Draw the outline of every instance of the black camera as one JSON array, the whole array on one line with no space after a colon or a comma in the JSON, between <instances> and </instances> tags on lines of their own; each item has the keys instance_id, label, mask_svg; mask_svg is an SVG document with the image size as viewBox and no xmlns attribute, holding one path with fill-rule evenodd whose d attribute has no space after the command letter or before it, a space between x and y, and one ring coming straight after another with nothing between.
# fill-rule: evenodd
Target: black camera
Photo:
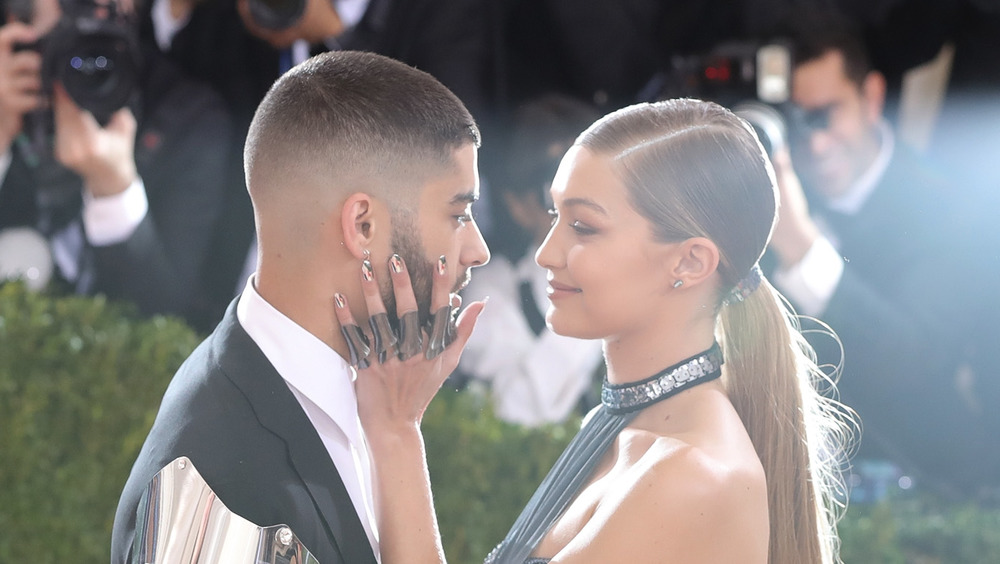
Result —
<instances>
[{"instance_id":1,"label":"black camera","mask_svg":"<svg viewBox=\"0 0 1000 564\"><path fill-rule=\"evenodd\" d=\"M139 77L140 56L137 42L129 22L116 8L116 3L112 0L103 5L93 0L60 0L62 15L53 29L33 45L20 45L17 49L34 49L42 55L41 77L44 91L50 93L54 83L59 82L78 106L94 115L100 123L105 124L113 113L127 104L136 89ZM25 23L31 23L33 13L31 0L12 2L10 8L13 15Z\"/></svg>"},{"instance_id":2,"label":"black camera","mask_svg":"<svg viewBox=\"0 0 1000 564\"><path fill-rule=\"evenodd\" d=\"M788 147L790 133L794 134L800 120L800 113L790 102L792 59L791 48L783 41L773 41L768 43L736 42L719 45L706 54L673 57L669 69L658 74L647 88L645 99L661 99L681 97L694 97L714 101L731 109L754 127L762 144L769 154L780 148Z\"/></svg>"},{"instance_id":3,"label":"black camera","mask_svg":"<svg viewBox=\"0 0 1000 564\"><path fill-rule=\"evenodd\" d=\"M299 21L304 13L307 0L248 0L248 6L252 19L261 27L271 30L283 30L291 27Z\"/></svg>"}]
</instances>

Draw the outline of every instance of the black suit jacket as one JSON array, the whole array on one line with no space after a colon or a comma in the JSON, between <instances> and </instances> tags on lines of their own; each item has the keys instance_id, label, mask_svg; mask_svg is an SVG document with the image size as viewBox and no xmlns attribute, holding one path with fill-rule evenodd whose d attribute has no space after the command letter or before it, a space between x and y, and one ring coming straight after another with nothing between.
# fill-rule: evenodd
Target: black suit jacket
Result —
<instances>
[{"instance_id":1,"label":"black suit jacket","mask_svg":"<svg viewBox=\"0 0 1000 564\"><path fill-rule=\"evenodd\" d=\"M112 564L130 562L138 500L149 481L164 466L179 456L187 456L228 509L261 526L287 524L321 564L355 564L376 563L369 540L339 475L320 438L286 384L239 323L234 300L216 330L193 352L176 374L168 388L155 421L124 488L115 519L112 542Z\"/></svg>"}]
</instances>

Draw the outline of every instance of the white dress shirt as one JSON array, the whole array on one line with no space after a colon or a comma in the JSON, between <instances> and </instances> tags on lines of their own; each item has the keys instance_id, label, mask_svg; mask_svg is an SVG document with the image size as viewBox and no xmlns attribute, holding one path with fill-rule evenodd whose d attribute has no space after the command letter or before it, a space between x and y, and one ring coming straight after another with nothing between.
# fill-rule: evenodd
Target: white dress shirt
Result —
<instances>
[{"instance_id":1,"label":"white dress shirt","mask_svg":"<svg viewBox=\"0 0 1000 564\"><path fill-rule=\"evenodd\" d=\"M109 196L95 197L83 190L82 231L90 245L97 247L114 245L125 241L133 234L148 212L148 201L143 181L138 177L121 193ZM66 280L75 281L79 275L79 262L83 247L79 222L75 220L62 230L52 235L51 242L53 260ZM0 157L0 187L5 179L12 159L12 151L9 150Z\"/></svg>"},{"instance_id":2,"label":"white dress shirt","mask_svg":"<svg viewBox=\"0 0 1000 564\"><path fill-rule=\"evenodd\" d=\"M504 256L494 256L488 264L473 271L470 285L462 292L465 301L480 300L489 295L489 303L483 312L460 360L460 371L489 384L496 414L504 420L527 425L535 425L564 421L577 405L582 395L592 385L592 377L602 358L602 343L598 340L582 340L556 334L546 327L537 337L530 327L522 309L519 288L522 281L530 280L533 297L543 316L549 305L547 294L547 271L536 264L531 252L513 266Z\"/></svg>"},{"instance_id":3,"label":"white dress shirt","mask_svg":"<svg viewBox=\"0 0 1000 564\"><path fill-rule=\"evenodd\" d=\"M822 315L840 282L844 268L844 259L837 250L838 238L823 222L817 219L816 223L821 233L802 259L795 265L775 271L772 277L776 287L796 304L798 313L814 317ZM868 200L886 172L894 150L895 140L889 123L883 120L879 126L881 140L879 153L872 164L852 185L846 193L827 201L827 206L832 210L847 215L856 215Z\"/></svg>"},{"instance_id":4,"label":"white dress shirt","mask_svg":"<svg viewBox=\"0 0 1000 564\"><path fill-rule=\"evenodd\" d=\"M341 478L370 541L376 558L380 559L377 529L374 510L370 464L368 450L357 412L357 401L353 384L356 374L353 368L330 347L280 312L263 299L254 287L256 276L250 276L237 306L238 321L285 381L319 435Z\"/></svg>"}]
</instances>

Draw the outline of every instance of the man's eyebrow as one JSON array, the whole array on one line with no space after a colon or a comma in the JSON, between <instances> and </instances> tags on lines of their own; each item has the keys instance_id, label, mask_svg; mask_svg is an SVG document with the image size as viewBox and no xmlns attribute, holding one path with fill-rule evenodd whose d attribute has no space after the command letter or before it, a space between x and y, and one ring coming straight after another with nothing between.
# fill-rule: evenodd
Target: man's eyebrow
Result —
<instances>
[{"instance_id":1,"label":"man's eyebrow","mask_svg":"<svg viewBox=\"0 0 1000 564\"><path fill-rule=\"evenodd\" d=\"M467 192L455 195L449 202L450 205L466 205L474 203L479 200L479 195L473 191Z\"/></svg>"},{"instance_id":2,"label":"man's eyebrow","mask_svg":"<svg viewBox=\"0 0 1000 564\"><path fill-rule=\"evenodd\" d=\"M608 215L608 212L601 206L592 200L585 198L568 198L561 203L565 207L581 206L589 208L604 215Z\"/></svg>"}]
</instances>

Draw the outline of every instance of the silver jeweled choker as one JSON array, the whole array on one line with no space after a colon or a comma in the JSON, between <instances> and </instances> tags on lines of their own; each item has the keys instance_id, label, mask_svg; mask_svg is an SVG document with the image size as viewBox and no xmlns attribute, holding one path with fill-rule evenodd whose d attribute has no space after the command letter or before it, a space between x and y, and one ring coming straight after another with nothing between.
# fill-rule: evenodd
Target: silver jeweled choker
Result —
<instances>
[{"instance_id":1,"label":"silver jeweled choker","mask_svg":"<svg viewBox=\"0 0 1000 564\"><path fill-rule=\"evenodd\" d=\"M611 413L620 414L638 411L654 403L661 401L695 385L721 377L721 369L723 362L723 356L718 343L714 343L710 349L673 365L650 377L638 382L623 384L610 384L606 378L602 385L601 400L604 407Z\"/></svg>"}]
</instances>

